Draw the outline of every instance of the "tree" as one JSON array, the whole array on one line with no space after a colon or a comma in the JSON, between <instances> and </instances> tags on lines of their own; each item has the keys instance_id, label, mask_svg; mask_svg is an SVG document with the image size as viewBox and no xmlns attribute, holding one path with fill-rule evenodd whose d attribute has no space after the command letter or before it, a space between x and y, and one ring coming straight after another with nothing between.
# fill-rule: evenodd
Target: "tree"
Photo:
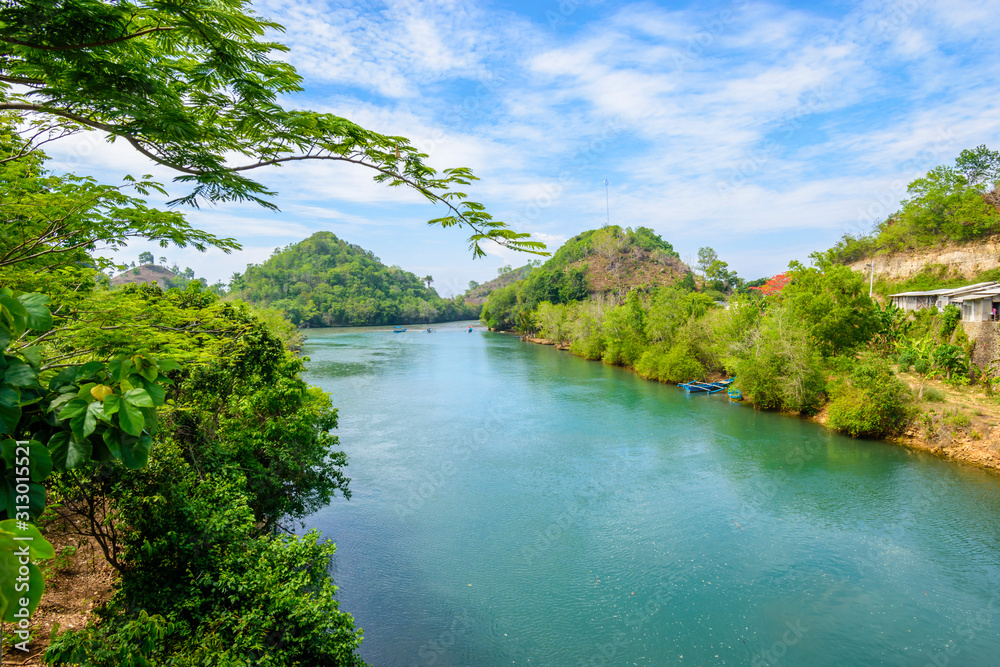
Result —
<instances>
[{"instance_id":1,"label":"tree","mask_svg":"<svg viewBox=\"0 0 1000 667\"><path fill-rule=\"evenodd\" d=\"M139 254L139 261L140 265L154 264L154 255L150 252L146 251Z\"/></svg>"},{"instance_id":2,"label":"tree","mask_svg":"<svg viewBox=\"0 0 1000 667\"><path fill-rule=\"evenodd\" d=\"M376 182L410 188L445 208L445 215L430 222L445 227L468 227L474 257L486 256L480 244L488 239L515 250L544 254L544 245L492 218L483 207L459 190L477 179L468 168L457 167L438 172L423 161L427 158L402 137L375 133L336 115L283 108L277 99L301 91L300 78L292 66L272 56L288 49L261 36L282 30L279 24L259 18L246 0L191 0L178 4L147 0L96 3L89 0L32 0L0 4L0 109L25 115L25 152L82 131L97 131L127 143L144 156L179 173L175 181L193 187L173 202L197 205L202 201L252 201L271 209L273 193L249 176L255 169L310 159L343 162L373 170Z\"/></svg>"},{"instance_id":3,"label":"tree","mask_svg":"<svg viewBox=\"0 0 1000 667\"><path fill-rule=\"evenodd\" d=\"M431 275L427 275L421 279L426 285L427 289L430 289L430 285L435 281Z\"/></svg>"},{"instance_id":4,"label":"tree","mask_svg":"<svg viewBox=\"0 0 1000 667\"><path fill-rule=\"evenodd\" d=\"M792 262L788 273L789 283L781 290L780 297L792 315L808 330L820 352L826 357L853 349L869 341L880 328L881 314L868 294L868 286L863 275L843 265L823 265L819 267L806 267L796 262Z\"/></svg>"},{"instance_id":5,"label":"tree","mask_svg":"<svg viewBox=\"0 0 1000 667\"><path fill-rule=\"evenodd\" d=\"M780 293L789 282L791 277L786 273L781 273L765 281L760 285L751 285L748 289L758 291L765 296L771 296Z\"/></svg>"},{"instance_id":6,"label":"tree","mask_svg":"<svg viewBox=\"0 0 1000 667\"><path fill-rule=\"evenodd\" d=\"M475 289L481 284L477 282L478 281L470 280L468 286L468 290L471 291Z\"/></svg>"},{"instance_id":7,"label":"tree","mask_svg":"<svg viewBox=\"0 0 1000 667\"><path fill-rule=\"evenodd\" d=\"M983 144L974 149L964 149L956 160L956 169L964 175L969 185L981 190L992 189L1000 180L1000 152L990 150Z\"/></svg>"},{"instance_id":8,"label":"tree","mask_svg":"<svg viewBox=\"0 0 1000 667\"><path fill-rule=\"evenodd\" d=\"M161 256L160 258L159 256L159 264L165 266L168 260L167 259L165 256Z\"/></svg>"},{"instance_id":9,"label":"tree","mask_svg":"<svg viewBox=\"0 0 1000 667\"><path fill-rule=\"evenodd\" d=\"M704 247L699 249L698 254L698 261L697 266L703 275L707 276L709 268L718 260L717 254L711 247Z\"/></svg>"}]
</instances>

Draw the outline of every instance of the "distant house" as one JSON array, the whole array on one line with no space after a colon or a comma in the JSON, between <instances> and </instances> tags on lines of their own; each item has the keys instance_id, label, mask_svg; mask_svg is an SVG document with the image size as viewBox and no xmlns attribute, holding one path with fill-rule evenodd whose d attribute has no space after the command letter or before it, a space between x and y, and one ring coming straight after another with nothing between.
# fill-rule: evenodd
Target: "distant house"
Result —
<instances>
[{"instance_id":1,"label":"distant house","mask_svg":"<svg viewBox=\"0 0 1000 667\"><path fill-rule=\"evenodd\" d=\"M1000 310L1000 282L986 282L953 289L944 289L916 292L908 292L890 295L893 304L905 310L917 310L934 306L941 310L950 303L960 307L962 321L978 322L987 321L997 321Z\"/></svg>"}]
</instances>

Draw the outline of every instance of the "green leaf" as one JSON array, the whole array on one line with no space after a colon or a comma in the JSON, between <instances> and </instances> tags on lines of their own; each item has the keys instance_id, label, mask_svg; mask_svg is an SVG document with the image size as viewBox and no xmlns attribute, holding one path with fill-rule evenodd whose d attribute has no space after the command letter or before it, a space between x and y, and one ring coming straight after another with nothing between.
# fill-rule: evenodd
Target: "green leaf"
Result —
<instances>
[{"instance_id":1,"label":"green leaf","mask_svg":"<svg viewBox=\"0 0 1000 667\"><path fill-rule=\"evenodd\" d=\"M139 436L142 431L144 423L144 418L139 408L124 400L122 400L119 405L118 415L119 425L122 430L127 433L134 436Z\"/></svg>"},{"instance_id":2,"label":"green leaf","mask_svg":"<svg viewBox=\"0 0 1000 667\"><path fill-rule=\"evenodd\" d=\"M58 390L64 386L75 383L79 366L71 366L63 369L52 378L49 382L49 389L52 391Z\"/></svg>"},{"instance_id":3,"label":"green leaf","mask_svg":"<svg viewBox=\"0 0 1000 667\"><path fill-rule=\"evenodd\" d=\"M41 443L33 440L29 445L29 455L31 463L31 480L34 482L42 482L50 475L53 468L53 462L49 450Z\"/></svg>"},{"instance_id":4,"label":"green leaf","mask_svg":"<svg viewBox=\"0 0 1000 667\"><path fill-rule=\"evenodd\" d=\"M132 361L126 358L119 358L111 361L108 365L108 369L111 374L112 378L120 383L125 382L132 372Z\"/></svg>"},{"instance_id":5,"label":"green leaf","mask_svg":"<svg viewBox=\"0 0 1000 667\"><path fill-rule=\"evenodd\" d=\"M122 450L122 461L125 466L130 469L138 469L144 467L148 461L152 446L152 439L149 434L143 433L133 445L123 445Z\"/></svg>"},{"instance_id":6,"label":"green leaf","mask_svg":"<svg viewBox=\"0 0 1000 667\"><path fill-rule=\"evenodd\" d=\"M157 367L161 373L178 370L181 370L181 365L175 360L171 358L156 359Z\"/></svg>"},{"instance_id":7,"label":"green leaf","mask_svg":"<svg viewBox=\"0 0 1000 667\"><path fill-rule=\"evenodd\" d=\"M92 457L92 444L89 439L79 440L72 436L69 440L66 461L66 469L73 469L80 467L90 461Z\"/></svg>"},{"instance_id":8,"label":"green leaf","mask_svg":"<svg viewBox=\"0 0 1000 667\"><path fill-rule=\"evenodd\" d=\"M46 294L30 293L19 295L18 299L23 306L27 314L27 324L28 328L38 331L47 331L52 327L53 317L47 305L51 300Z\"/></svg>"},{"instance_id":9,"label":"green leaf","mask_svg":"<svg viewBox=\"0 0 1000 667\"><path fill-rule=\"evenodd\" d=\"M22 360L12 357L7 357L7 368L3 380L4 383L10 386L31 388L37 385L37 372Z\"/></svg>"},{"instance_id":10,"label":"green leaf","mask_svg":"<svg viewBox=\"0 0 1000 667\"><path fill-rule=\"evenodd\" d=\"M104 414L109 417L119 411L121 396L113 394L106 397L103 404L104 410Z\"/></svg>"},{"instance_id":11,"label":"green leaf","mask_svg":"<svg viewBox=\"0 0 1000 667\"><path fill-rule=\"evenodd\" d=\"M84 399L73 398L62 408L58 416L60 420L70 419L86 411L89 404Z\"/></svg>"},{"instance_id":12,"label":"green leaf","mask_svg":"<svg viewBox=\"0 0 1000 667\"><path fill-rule=\"evenodd\" d=\"M33 345L20 350L21 353L32 368L37 372L41 365L42 347Z\"/></svg>"},{"instance_id":13,"label":"green leaf","mask_svg":"<svg viewBox=\"0 0 1000 667\"><path fill-rule=\"evenodd\" d=\"M122 456L122 449L119 436L122 435L120 431L109 429L104 431L102 440L113 458L121 460Z\"/></svg>"},{"instance_id":14,"label":"green leaf","mask_svg":"<svg viewBox=\"0 0 1000 667\"><path fill-rule=\"evenodd\" d=\"M155 405L160 406L164 404L166 393L165 389L158 384L151 382L146 385L146 390Z\"/></svg>"},{"instance_id":15,"label":"green leaf","mask_svg":"<svg viewBox=\"0 0 1000 667\"><path fill-rule=\"evenodd\" d=\"M151 408L155 407L153 400L149 394L145 389L135 388L124 393L123 400L137 407L142 407Z\"/></svg>"},{"instance_id":16,"label":"green leaf","mask_svg":"<svg viewBox=\"0 0 1000 667\"><path fill-rule=\"evenodd\" d=\"M69 454L69 447L70 433L66 431L60 431L51 437L47 445L48 450L55 469L62 472L68 469L67 462Z\"/></svg>"},{"instance_id":17,"label":"green leaf","mask_svg":"<svg viewBox=\"0 0 1000 667\"><path fill-rule=\"evenodd\" d=\"M140 375L146 379L151 382L155 380L159 374L157 368L152 365L144 365L139 372Z\"/></svg>"},{"instance_id":18,"label":"green leaf","mask_svg":"<svg viewBox=\"0 0 1000 667\"><path fill-rule=\"evenodd\" d=\"M3 433L15 433L21 416L21 409L19 405L20 398L17 392L7 387L0 387L0 427Z\"/></svg>"}]
</instances>

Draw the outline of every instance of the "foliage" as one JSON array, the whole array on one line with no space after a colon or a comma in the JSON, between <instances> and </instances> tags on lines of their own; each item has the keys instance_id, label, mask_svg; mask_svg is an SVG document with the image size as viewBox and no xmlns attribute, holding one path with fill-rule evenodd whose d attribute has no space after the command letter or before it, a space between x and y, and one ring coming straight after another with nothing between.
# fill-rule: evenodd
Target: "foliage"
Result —
<instances>
[{"instance_id":1,"label":"foliage","mask_svg":"<svg viewBox=\"0 0 1000 667\"><path fill-rule=\"evenodd\" d=\"M68 471L95 461L117 461L129 468L142 467L148 459L157 425L155 407L163 405L169 379L165 373L179 368L176 362L142 353L56 369L43 363L43 347L26 337L33 332L44 335L51 330L53 320L46 296L35 293L17 293L6 287L0 289L0 371L4 372L0 388L0 434L3 438L0 497L0 567L0 618L15 622L22 598L28 600L28 611L33 611L44 591L44 581L36 565L27 563L30 580L27 591L15 595L14 584L19 567L17 534L30 536L37 558L53 558L52 548L29 522L40 516L45 506L44 483L53 470Z\"/></svg>"},{"instance_id":2,"label":"foliage","mask_svg":"<svg viewBox=\"0 0 1000 667\"><path fill-rule=\"evenodd\" d=\"M765 296L771 296L775 294L780 293L789 282L791 277L786 273L781 273L767 280L760 285L753 285L749 286L750 290L758 291Z\"/></svg>"},{"instance_id":3,"label":"foliage","mask_svg":"<svg viewBox=\"0 0 1000 667\"><path fill-rule=\"evenodd\" d=\"M117 248L125 246L130 239L139 238L157 242L161 245L192 246L200 251L213 246L227 253L240 247L233 239L221 238L192 228L179 213L158 211L149 207L139 198L125 194L128 189L143 195L163 190L149 180L126 179L124 186L115 187L97 183L93 178L54 174L45 168L45 157L40 151L21 155L27 146L12 128L13 118L0 118L0 212L0 267L9 283L16 283L25 291L45 289L50 292L68 282L76 285L90 282L93 271L125 266L88 253L96 247Z\"/></svg>"},{"instance_id":4,"label":"foliage","mask_svg":"<svg viewBox=\"0 0 1000 667\"><path fill-rule=\"evenodd\" d=\"M411 188L430 201L446 206L446 215L430 222L444 227L461 226L471 228L470 247L477 258L485 255L480 243L491 240L516 250L541 253L545 246L511 230L460 191L477 179L467 167L435 171L404 137L381 135L335 115L282 108L278 98L300 91L300 76L279 56L287 47L262 38L283 28L259 17L245 0L191 0L183 5L139 0L109 3L84 0L35 0L31 2L8 2L0 6L0 109L25 114L26 151L81 131L98 131L128 143L141 154L181 174L175 179L194 188L174 202L251 201L274 209L269 189L247 175L259 168L304 160L347 162L373 170L376 182Z\"/></svg>"},{"instance_id":5,"label":"foliage","mask_svg":"<svg viewBox=\"0 0 1000 667\"><path fill-rule=\"evenodd\" d=\"M705 367L699 362L690 342L684 341L670 347L660 344L646 349L636 364L636 371L642 376L648 379L654 379L664 382L679 383L694 380L704 380L706 375Z\"/></svg>"},{"instance_id":6,"label":"foliage","mask_svg":"<svg viewBox=\"0 0 1000 667\"><path fill-rule=\"evenodd\" d=\"M58 478L54 490L65 511L97 538L121 576L113 598L100 613L101 622L58 637L47 656L56 663L118 664L122 656L136 654L156 664L192 665L215 661L219 664L360 664L353 652L361 638L349 616L338 610L326 569L334 546L317 542L315 535L293 540L271 537L284 521L299 519L327 504L337 490L349 497L345 454L333 450L338 440L329 433L337 421L328 396L301 381L302 360L291 354L269 324L256 316L245 304L220 301L214 294L163 289L143 284L105 294L106 303L146 315L136 320L157 348L170 348L190 363L177 374L171 405L161 409L160 432L149 466L137 470L93 465ZM147 614L154 639L147 640L133 623L136 608ZM128 345L128 336L103 342L109 348ZM193 337L185 324L199 321L203 333ZM93 509L105 500L111 501L103 517Z\"/></svg>"},{"instance_id":7,"label":"foliage","mask_svg":"<svg viewBox=\"0 0 1000 667\"><path fill-rule=\"evenodd\" d=\"M603 361L608 364L634 366L639 359L647 342L644 331L645 312L641 305L637 291L631 291L625 303L611 309L606 313L603 325L604 343Z\"/></svg>"},{"instance_id":8,"label":"foliage","mask_svg":"<svg viewBox=\"0 0 1000 667\"><path fill-rule=\"evenodd\" d=\"M519 312L534 311L542 301L555 305L583 301L589 297L591 290L587 280L588 267L579 263L595 256L601 256L613 270L620 270L624 257L657 257L679 259L672 246L648 228L624 229L615 225L587 231L569 240L555 252L552 258L540 266L522 267L520 279L490 292L480 316L483 322L492 329L507 330L515 328ZM690 281L690 289L694 288L693 277L689 272L684 275ZM626 297L622 289L621 298Z\"/></svg>"},{"instance_id":9,"label":"foliage","mask_svg":"<svg viewBox=\"0 0 1000 667\"><path fill-rule=\"evenodd\" d=\"M810 413L820 405L825 387L820 358L806 327L789 309L781 306L768 308L758 325L744 329L743 336L731 342L731 353L725 365L735 373L737 386L752 404L761 408Z\"/></svg>"},{"instance_id":10,"label":"foliage","mask_svg":"<svg viewBox=\"0 0 1000 667\"><path fill-rule=\"evenodd\" d=\"M397 267L386 267L369 251L348 243L329 232L318 232L306 239L277 251L262 264L248 266L244 274L235 276L232 285L234 294L256 304L271 306L285 312L292 323L298 326L324 326L418 323L476 319L479 309L459 301L443 299L420 278Z\"/></svg>"},{"instance_id":11,"label":"foliage","mask_svg":"<svg viewBox=\"0 0 1000 667\"><path fill-rule=\"evenodd\" d=\"M734 271L730 270L727 263L719 259L716 252L710 247L699 248L698 259L698 267L705 277L707 286L714 291L726 293L739 289L743 282Z\"/></svg>"},{"instance_id":12,"label":"foliage","mask_svg":"<svg viewBox=\"0 0 1000 667\"><path fill-rule=\"evenodd\" d=\"M781 292L781 300L789 309L792 316L800 319L816 342L818 349L825 357L855 348L868 342L879 330L881 323L881 314L868 292L863 276L842 265L822 265L818 267L806 267L793 262L788 273L789 282Z\"/></svg>"},{"instance_id":13,"label":"foliage","mask_svg":"<svg viewBox=\"0 0 1000 667\"><path fill-rule=\"evenodd\" d=\"M931 402L943 402L946 397L943 391L933 387L928 387L923 392L922 398L926 401Z\"/></svg>"},{"instance_id":14,"label":"foliage","mask_svg":"<svg viewBox=\"0 0 1000 667\"><path fill-rule=\"evenodd\" d=\"M869 355L857 364L847 380L835 384L831 390L832 398L828 413L830 426L854 437L884 437L898 434L904 430L912 418L911 402L912 398L909 388L895 376L886 360Z\"/></svg>"},{"instance_id":15,"label":"foliage","mask_svg":"<svg viewBox=\"0 0 1000 667\"><path fill-rule=\"evenodd\" d=\"M660 252L671 257L680 259L672 245L664 240L651 229L644 227L622 229L620 226L613 225L604 228L586 231L566 241L543 266L551 270L564 268L570 264L583 260L597 250L600 245L612 239L623 248L636 248L641 251L650 252Z\"/></svg>"},{"instance_id":16,"label":"foliage","mask_svg":"<svg viewBox=\"0 0 1000 667\"><path fill-rule=\"evenodd\" d=\"M1000 153L981 145L974 149L963 150L952 166L943 165L932 168L926 175L911 182L901 209L875 226L871 234L858 236L846 235L823 256L833 263L849 264L884 252L938 245L947 242L967 242L1000 232L1000 200L997 189L1000 183Z\"/></svg>"}]
</instances>

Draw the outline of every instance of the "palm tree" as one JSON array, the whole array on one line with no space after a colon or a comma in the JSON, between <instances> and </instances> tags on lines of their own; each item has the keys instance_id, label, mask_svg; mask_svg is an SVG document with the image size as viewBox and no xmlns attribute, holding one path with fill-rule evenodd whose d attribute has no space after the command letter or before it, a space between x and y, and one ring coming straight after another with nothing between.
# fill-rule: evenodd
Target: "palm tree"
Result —
<instances>
[{"instance_id":1,"label":"palm tree","mask_svg":"<svg viewBox=\"0 0 1000 667\"><path fill-rule=\"evenodd\" d=\"M432 276L428 275L422 278L422 280L426 283L427 289L430 289L430 285L434 280Z\"/></svg>"}]
</instances>

